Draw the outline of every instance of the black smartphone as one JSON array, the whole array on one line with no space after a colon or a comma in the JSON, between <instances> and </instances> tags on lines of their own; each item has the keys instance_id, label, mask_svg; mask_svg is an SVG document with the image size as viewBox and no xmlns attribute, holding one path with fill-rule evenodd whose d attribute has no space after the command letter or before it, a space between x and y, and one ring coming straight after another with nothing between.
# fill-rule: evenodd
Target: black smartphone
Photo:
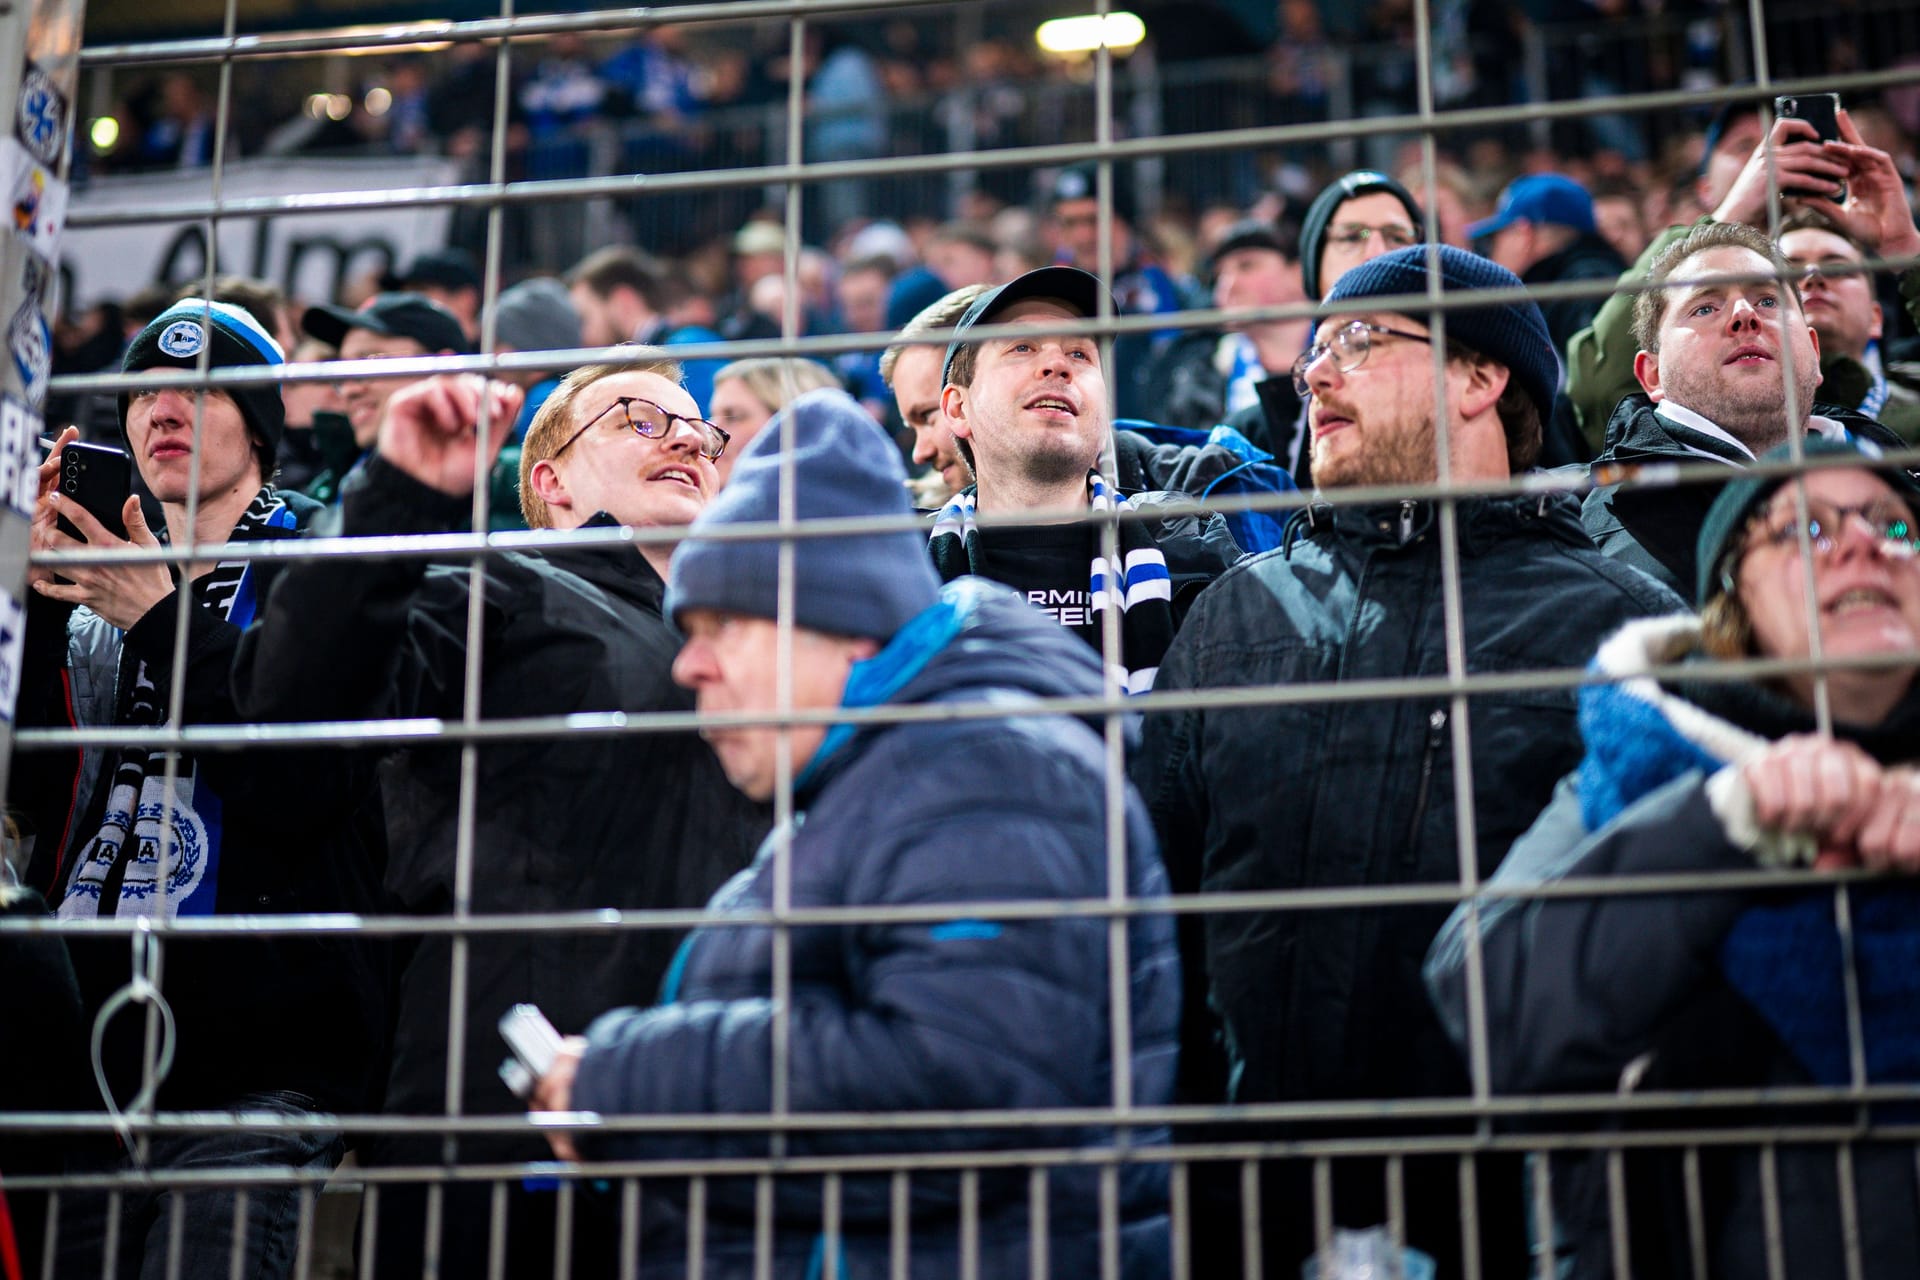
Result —
<instances>
[{"instance_id":1,"label":"black smartphone","mask_svg":"<svg viewBox=\"0 0 1920 1280\"><path fill-rule=\"evenodd\" d=\"M1780 96L1775 99L1776 116L1803 120L1813 126L1821 141L1839 141L1838 114L1841 105L1838 93L1818 93ZM1783 195L1828 199L1835 203L1843 203L1848 195L1843 182L1835 192L1803 189L1783 189Z\"/></svg>"},{"instance_id":2,"label":"black smartphone","mask_svg":"<svg viewBox=\"0 0 1920 1280\"><path fill-rule=\"evenodd\" d=\"M123 539L127 536L121 514L132 489L132 465L129 455L120 448L72 441L62 451L58 486L61 494L84 508L110 532ZM68 536L85 541L77 527L62 515L57 520L57 527Z\"/></svg>"}]
</instances>

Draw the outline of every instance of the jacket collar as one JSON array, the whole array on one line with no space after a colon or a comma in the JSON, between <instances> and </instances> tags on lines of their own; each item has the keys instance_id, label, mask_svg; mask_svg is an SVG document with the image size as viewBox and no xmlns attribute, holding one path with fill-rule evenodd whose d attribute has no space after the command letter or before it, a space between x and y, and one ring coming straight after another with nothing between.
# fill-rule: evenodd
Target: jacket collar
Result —
<instances>
[{"instance_id":1,"label":"jacket collar","mask_svg":"<svg viewBox=\"0 0 1920 1280\"><path fill-rule=\"evenodd\" d=\"M1543 534L1575 546L1592 545L1581 524L1579 499L1565 491L1509 494L1464 500L1456 504L1461 550L1469 554L1479 554L1513 537ZM1405 500L1360 506L1334 506L1319 501L1296 512L1289 522L1285 542L1289 546L1303 537L1337 536L1368 544L1401 547L1426 540L1438 527L1438 505L1432 501Z\"/></svg>"},{"instance_id":2,"label":"jacket collar","mask_svg":"<svg viewBox=\"0 0 1920 1280\"><path fill-rule=\"evenodd\" d=\"M1651 400L1643 392L1622 397L1606 427L1605 449L1596 463L1632 462L1650 459L1672 459L1689 455L1714 457L1742 466L1753 460L1744 449L1737 448L1657 412ZM1882 424L1851 409L1815 401L1810 415L1824 420L1856 438L1866 440L1886 449L1904 449L1902 440ZM1831 434L1829 429L1815 427L1823 434Z\"/></svg>"},{"instance_id":3,"label":"jacket collar","mask_svg":"<svg viewBox=\"0 0 1920 1280\"><path fill-rule=\"evenodd\" d=\"M610 594L631 602L656 614L662 614L665 585L649 561L633 548L561 547L541 550L538 554L549 563L581 578ZM618 528L620 523L607 513L599 512L581 525L583 529Z\"/></svg>"}]
</instances>

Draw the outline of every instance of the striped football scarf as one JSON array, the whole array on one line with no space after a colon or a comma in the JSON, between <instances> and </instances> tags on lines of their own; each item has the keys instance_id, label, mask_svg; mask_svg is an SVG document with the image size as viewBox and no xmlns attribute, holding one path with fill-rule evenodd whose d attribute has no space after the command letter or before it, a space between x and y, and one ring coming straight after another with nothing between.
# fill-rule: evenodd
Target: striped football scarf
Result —
<instances>
[{"instance_id":1,"label":"striped football scarf","mask_svg":"<svg viewBox=\"0 0 1920 1280\"><path fill-rule=\"evenodd\" d=\"M1101 554L1102 538L1096 525L1087 528L1091 547L1089 575L1093 611L1118 609L1121 620L1121 665L1115 676L1129 694L1149 691L1174 634L1170 575L1164 556L1141 521L1123 521L1118 524L1118 557L1110 561ZM984 567L976 519L976 487L970 486L952 499L937 513L929 544L936 570L945 582L970 573L992 577ZM1095 511L1132 510L1128 498L1109 487L1097 471L1088 471L1089 507Z\"/></svg>"}]
</instances>

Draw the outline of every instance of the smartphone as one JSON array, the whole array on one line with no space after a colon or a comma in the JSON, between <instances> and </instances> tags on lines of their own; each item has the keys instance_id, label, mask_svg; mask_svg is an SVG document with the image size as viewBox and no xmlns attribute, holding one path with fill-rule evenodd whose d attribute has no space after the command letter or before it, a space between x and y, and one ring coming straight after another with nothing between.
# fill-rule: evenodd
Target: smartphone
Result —
<instances>
[{"instance_id":1,"label":"smartphone","mask_svg":"<svg viewBox=\"0 0 1920 1280\"><path fill-rule=\"evenodd\" d=\"M499 1076L510 1090L523 1099L529 1097L540 1079L550 1071L565 1040L537 1007L529 1003L515 1004L499 1021L498 1028L513 1054L499 1066Z\"/></svg>"},{"instance_id":2,"label":"smartphone","mask_svg":"<svg viewBox=\"0 0 1920 1280\"><path fill-rule=\"evenodd\" d=\"M1837 115L1841 105L1838 93L1817 93L1813 94L1780 96L1775 98L1775 112L1778 117L1800 119L1812 125L1821 141L1841 141ZM1797 189L1783 189L1782 195L1827 199L1835 203L1843 203L1848 195L1843 182L1836 191Z\"/></svg>"},{"instance_id":3,"label":"smartphone","mask_svg":"<svg viewBox=\"0 0 1920 1280\"><path fill-rule=\"evenodd\" d=\"M123 539L127 536L122 517L124 505L132 490L132 465L129 455L120 448L72 441L62 451L58 488L61 494L84 508L111 533ZM57 520L57 527L68 536L86 541L77 527L62 515Z\"/></svg>"}]
</instances>

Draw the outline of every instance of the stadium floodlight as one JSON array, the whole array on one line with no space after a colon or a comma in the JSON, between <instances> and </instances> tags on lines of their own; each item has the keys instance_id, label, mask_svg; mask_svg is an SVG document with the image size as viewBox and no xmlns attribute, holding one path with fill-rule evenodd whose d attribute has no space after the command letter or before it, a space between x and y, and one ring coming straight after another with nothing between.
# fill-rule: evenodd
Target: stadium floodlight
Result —
<instances>
[{"instance_id":1,"label":"stadium floodlight","mask_svg":"<svg viewBox=\"0 0 1920 1280\"><path fill-rule=\"evenodd\" d=\"M1117 53L1128 53L1144 39L1146 32L1144 23L1135 13L1117 10L1104 16L1093 14L1056 19L1041 23L1036 32L1036 41L1041 51L1056 55L1087 53L1104 46Z\"/></svg>"}]
</instances>

